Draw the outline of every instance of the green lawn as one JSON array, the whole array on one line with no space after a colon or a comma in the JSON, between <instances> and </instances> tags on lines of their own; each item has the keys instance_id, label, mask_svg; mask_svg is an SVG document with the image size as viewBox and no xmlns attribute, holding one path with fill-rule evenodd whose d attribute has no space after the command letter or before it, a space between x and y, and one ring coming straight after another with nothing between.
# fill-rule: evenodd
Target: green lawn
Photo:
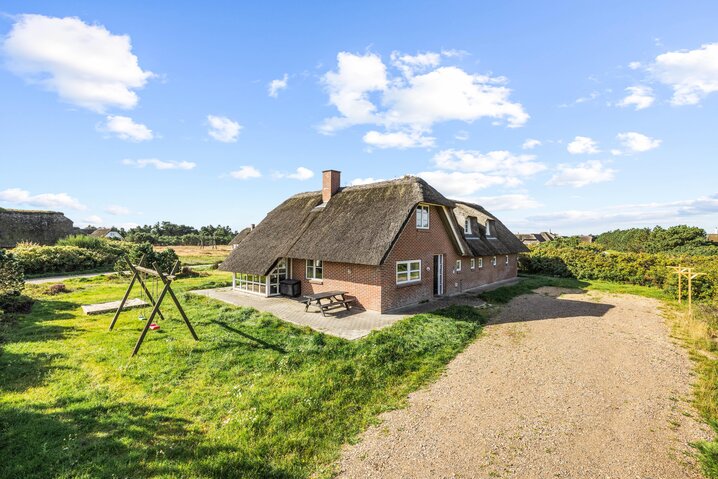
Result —
<instances>
[{"instance_id":1,"label":"green lawn","mask_svg":"<svg viewBox=\"0 0 718 479\"><path fill-rule=\"evenodd\" d=\"M268 314L182 293L186 290L227 284L229 277L217 271L208 276L176 281L175 288L202 341L195 343L169 302L161 331L150 332L137 358L128 358L142 326L136 309L122 314L114 332L106 331L112 315L84 316L79 305L120 299L128 281L104 277L66 281L70 293L47 297L44 284L27 288L38 299L31 314L0 325L0 477L74 478L133 477L217 477L296 478L329 476L342 444L352 440L383 411L402 406L408 393L438 376L448 362L480 333L486 314L469 307L455 307L432 314L417 315L353 343L289 325Z\"/></svg>"}]
</instances>

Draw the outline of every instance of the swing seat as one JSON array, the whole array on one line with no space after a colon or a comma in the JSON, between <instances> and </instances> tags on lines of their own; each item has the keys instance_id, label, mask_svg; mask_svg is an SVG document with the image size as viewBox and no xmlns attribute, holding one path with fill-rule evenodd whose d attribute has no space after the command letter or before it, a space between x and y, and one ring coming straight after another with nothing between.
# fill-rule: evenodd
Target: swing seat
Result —
<instances>
[{"instance_id":1,"label":"swing seat","mask_svg":"<svg viewBox=\"0 0 718 479\"><path fill-rule=\"evenodd\" d=\"M154 323L149 326L149 329L154 330L158 330L160 329L160 325Z\"/></svg>"}]
</instances>

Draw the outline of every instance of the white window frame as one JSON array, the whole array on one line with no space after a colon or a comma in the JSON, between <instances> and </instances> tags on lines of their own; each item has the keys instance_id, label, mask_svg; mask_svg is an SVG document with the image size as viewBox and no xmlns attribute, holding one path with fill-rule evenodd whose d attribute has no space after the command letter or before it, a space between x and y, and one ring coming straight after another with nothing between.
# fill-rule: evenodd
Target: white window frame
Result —
<instances>
[{"instance_id":1,"label":"white window frame","mask_svg":"<svg viewBox=\"0 0 718 479\"><path fill-rule=\"evenodd\" d=\"M495 268L497 264L497 258L498 257L494 256L492 258L492 264Z\"/></svg>"},{"instance_id":2,"label":"white window frame","mask_svg":"<svg viewBox=\"0 0 718 479\"><path fill-rule=\"evenodd\" d=\"M305 275L306 279L310 280L323 281L323 261L314 259L307 259L305 267ZM321 277L316 277L317 270L319 270ZM311 266L309 265L311 261Z\"/></svg>"},{"instance_id":3,"label":"white window frame","mask_svg":"<svg viewBox=\"0 0 718 479\"><path fill-rule=\"evenodd\" d=\"M509 263L509 255L506 255L505 258L505 264L508 265Z\"/></svg>"},{"instance_id":4,"label":"white window frame","mask_svg":"<svg viewBox=\"0 0 718 479\"><path fill-rule=\"evenodd\" d=\"M478 266L479 268L483 268L483 259L484 258L480 257L478 259Z\"/></svg>"},{"instance_id":5,"label":"white window frame","mask_svg":"<svg viewBox=\"0 0 718 479\"><path fill-rule=\"evenodd\" d=\"M422 273L421 260L406 260L402 261L397 261L395 268L395 277L397 285L415 283L420 283L422 279ZM401 264L406 266L406 271L399 272L399 268ZM412 273L418 273L418 278L412 279L411 277ZM400 279L400 275L404 276L405 275L407 279ZM412 268L412 265L415 265L415 268Z\"/></svg>"},{"instance_id":6,"label":"white window frame","mask_svg":"<svg viewBox=\"0 0 718 479\"><path fill-rule=\"evenodd\" d=\"M416 229L429 229L430 225L430 205L418 205L416 209Z\"/></svg>"},{"instance_id":7,"label":"white window frame","mask_svg":"<svg viewBox=\"0 0 718 479\"><path fill-rule=\"evenodd\" d=\"M455 272L461 272L462 268L462 262L459 258L459 260L456 260L455 267Z\"/></svg>"},{"instance_id":8,"label":"white window frame","mask_svg":"<svg viewBox=\"0 0 718 479\"><path fill-rule=\"evenodd\" d=\"M464 227L464 233L468 235L471 234L471 225L470 218L467 217L465 220Z\"/></svg>"},{"instance_id":9,"label":"white window frame","mask_svg":"<svg viewBox=\"0 0 718 479\"><path fill-rule=\"evenodd\" d=\"M471 258L470 263L470 268L471 270L475 270L476 266L476 260L475 258Z\"/></svg>"},{"instance_id":10,"label":"white window frame","mask_svg":"<svg viewBox=\"0 0 718 479\"><path fill-rule=\"evenodd\" d=\"M486 221L486 236L489 237L494 237L494 233L493 229L495 229L495 227L494 220L488 219Z\"/></svg>"}]
</instances>

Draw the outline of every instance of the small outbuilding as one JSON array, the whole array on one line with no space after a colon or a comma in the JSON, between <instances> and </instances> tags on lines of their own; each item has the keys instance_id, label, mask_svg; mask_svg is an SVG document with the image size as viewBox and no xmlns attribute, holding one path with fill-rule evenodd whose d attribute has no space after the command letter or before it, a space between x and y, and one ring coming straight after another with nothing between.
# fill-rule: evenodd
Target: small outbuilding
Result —
<instances>
[{"instance_id":1,"label":"small outbuilding","mask_svg":"<svg viewBox=\"0 0 718 479\"><path fill-rule=\"evenodd\" d=\"M231 249L236 249L239 245L250 232L254 229L255 225L253 223L251 226L243 229L228 243L233 248Z\"/></svg>"},{"instance_id":2,"label":"small outbuilding","mask_svg":"<svg viewBox=\"0 0 718 479\"><path fill-rule=\"evenodd\" d=\"M116 240L124 240L121 234L109 228L99 228L89 235L98 238L104 238Z\"/></svg>"}]
</instances>

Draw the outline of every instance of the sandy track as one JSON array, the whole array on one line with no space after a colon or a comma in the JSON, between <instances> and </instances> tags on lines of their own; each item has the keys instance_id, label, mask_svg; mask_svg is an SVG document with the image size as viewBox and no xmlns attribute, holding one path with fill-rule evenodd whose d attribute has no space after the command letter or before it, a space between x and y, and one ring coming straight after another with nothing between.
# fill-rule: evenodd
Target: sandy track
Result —
<instances>
[{"instance_id":1,"label":"sandy track","mask_svg":"<svg viewBox=\"0 0 718 479\"><path fill-rule=\"evenodd\" d=\"M671 340L657 301L634 296L593 293L564 294L553 288L542 288L535 293L514 299L479 339L449 365L447 372L433 385L410 396L408 408L384 414L382 423L366 432L358 444L345 448L340 464L342 478L475 478L484 477L557 478L699 478L700 474L689 442L710 437L706 426L700 423L690 404L691 365L684 350Z\"/></svg>"}]
</instances>

